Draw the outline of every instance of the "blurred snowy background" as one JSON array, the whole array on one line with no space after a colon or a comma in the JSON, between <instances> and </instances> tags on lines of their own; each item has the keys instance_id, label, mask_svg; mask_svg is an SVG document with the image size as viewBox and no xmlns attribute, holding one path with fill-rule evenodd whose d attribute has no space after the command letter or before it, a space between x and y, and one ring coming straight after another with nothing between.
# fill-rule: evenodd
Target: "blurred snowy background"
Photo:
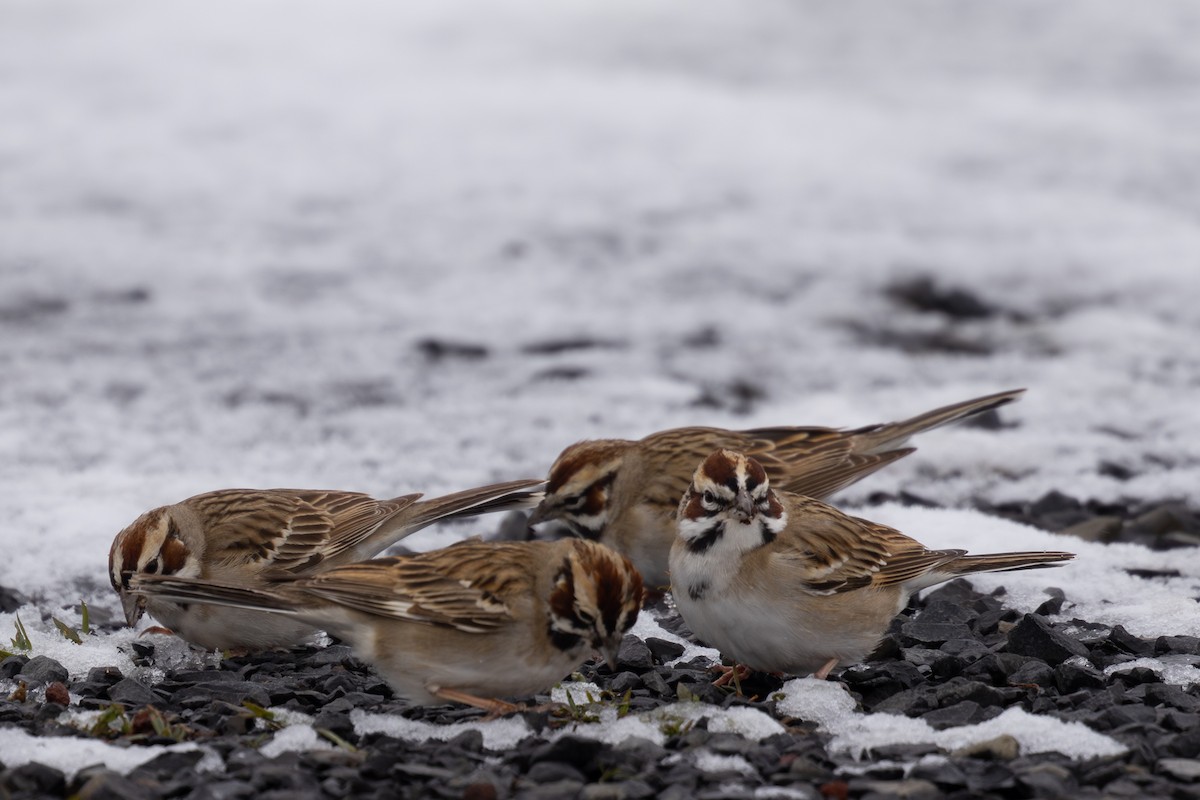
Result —
<instances>
[{"instance_id":1,"label":"blurred snowy background","mask_svg":"<svg viewBox=\"0 0 1200 800\"><path fill-rule=\"evenodd\" d=\"M1181 0L1139 9L1122 2L819 2L391 3L0 0L0 540L0 583L54 604L108 596L104 562L112 536L145 509L219 487L332 487L390 496L543 474L562 447L582 437L639 436L670 425L861 424L895 419L976 395L1023 385L1031 390L997 432L962 427L922 436L920 452L842 495L860 503L873 491L909 491L949 505L1036 499L1052 488L1080 499L1198 499L1200 450L1200 6ZM993 520L964 511L953 544L994 550ZM919 539L925 512L891 509ZM463 530L422 533L413 546L443 544Z\"/></svg>"}]
</instances>

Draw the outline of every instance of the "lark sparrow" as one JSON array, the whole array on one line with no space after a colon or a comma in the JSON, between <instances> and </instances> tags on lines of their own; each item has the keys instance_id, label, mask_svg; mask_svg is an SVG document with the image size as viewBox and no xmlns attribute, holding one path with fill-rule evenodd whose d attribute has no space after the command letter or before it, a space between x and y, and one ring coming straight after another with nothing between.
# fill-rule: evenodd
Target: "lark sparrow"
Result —
<instances>
[{"instance_id":1,"label":"lark sparrow","mask_svg":"<svg viewBox=\"0 0 1200 800\"><path fill-rule=\"evenodd\" d=\"M121 598L128 623L133 626L145 611L188 641L205 648L254 650L290 646L313 632L313 627L289 618L266 614L236 613L218 607L190 607L129 593L129 577L140 572L220 581L248 587L261 586L268 577L314 575L335 566L370 558L412 533L440 520L534 506L541 497L541 480L522 480L479 487L424 501L418 493L381 501L353 492L281 489L263 490L233 489L210 492L146 512L116 536L109 553L110 581Z\"/></svg>"},{"instance_id":2,"label":"lark sparrow","mask_svg":"<svg viewBox=\"0 0 1200 800\"><path fill-rule=\"evenodd\" d=\"M601 542L629 556L651 587L666 586L669 553L675 536L675 510L698 462L715 449L732 448L757 458L778 488L822 499L915 450L905 444L909 436L1016 401L1024 390L1011 390L943 407L903 421L846 430L817 427L778 427L738 431L699 427L676 428L656 433L639 440L596 440L579 442L565 449L550 469L545 497L532 514L529 524L561 519L575 535Z\"/></svg>"},{"instance_id":3,"label":"lark sparrow","mask_svg":"<svg viewBox=\"0 0 1200 800\"><path fill-rule=\"evenodd\" d=\"M683 619L697 636L745 666L768 672L813 673L823 678L838 664L856 663L872 651L913 592L967 574L1054 566L1075 556L1066 552L1013 552L969 557L963 549L931 550L892 528L847 515L822 502L790 492L772 490L763 464L740 453L723 450L711 454L698 468L678 507L678 534L671 551L672 592Z\"/></svg>"},{"instance_id":4,"label":"lark sparrow","mask_svg":"<svg viewBox=\"0 0 1200 800\"><path fill-rule=\"evenodd\" d=\"M627 558L599 544L572 539L529 542L484 542L474 539L426 553L373 560L336 567L310 577L280 577L251 588L201 580L141 573L131 580L130 589L157 601L198 605L220 604L229 615L269 615L326 630L349 642L361 658L373 665L398 693L416 705L455 700L499 713L513 709L495 698L525 696L544 691L582 664L597 649L614 665L622 637L635 623L642 601L642 580Z\"/></svg>"}]
</instances>

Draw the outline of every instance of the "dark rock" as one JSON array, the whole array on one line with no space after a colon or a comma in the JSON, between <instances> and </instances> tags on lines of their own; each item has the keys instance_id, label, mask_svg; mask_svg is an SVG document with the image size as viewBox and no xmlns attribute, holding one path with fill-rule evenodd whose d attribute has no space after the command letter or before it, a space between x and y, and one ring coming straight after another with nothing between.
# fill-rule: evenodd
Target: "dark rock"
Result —
<instances>
[{"instance_id":1,"label":"dark rock","mask_svg":"<svg viewBox=\"0 0 1200 800\"><path fill-rule=\"evenodd\" d=\"M1034 685L1044 687L1052 685L1054 678L1054 670L1047 664L1041 661L1031 659L1009 675L1008 680L1009 685L1018 686L1030 686Z\"/></svg>"},{"instance_id":2,"label":"dark rock","mask_svg":"<svg viewBox=\"0 0 1200 800\"><path fill-rule=\"evenodd\" d=\"M1047 616L1060 613L1065 601L1065 594L1061 589L1055 588L1049 588L1045 590L1051 598L1044 602L1035 610L1035 614L1043 616Z\"/></svg>"},{"instance_id":3,"label":"dark rock","mask_svg":"<svg viewBox=\"0 0 1200 800\"><path fill-rule=\"evenodd\" d=\"M554 355L572 351L595 349L624 349L629 345L625 342L620 340L607 340L588 337L565 337L528 343L521 348L523 352L536 355Z\"/></svg>"},{"instance_id":4,"label":"dark rock","mask_svg":"<svg viewBox=\"0 0 1200 800\"><path fill-rule=\"evenodd\" d=\"M530 764L545 761L558 762L570 765L586 773L588 766L603 748L602 742L575 736L567 735L554 741L537 746L530 754Z\"/></svg>"},{"instance_id":5,"label":"dark rock","mask_svg":"<svg viewBox=\"0 0 1200 800\"><path fill-rule=\"evenodd\" d=\"M1099 718L1103 729L1109 730L1124 727L1130 725L1146 725L1153 724L1157 718L1157 713L1154 708L1133 704L1110 707L1101 713Z\"/></svg>"},{"instance_id":6,"label":"dark rock","mask_svg":"<svg viewBox=\"0 0 1200 800\"><path fill-rule=\"evenodd\" d=\"M624 695L627 691L631 691L639 689L643 687L643 682L634 672L620 672L613 677L606 688L618 695Z\"/></svg>"},{"instance_id":7,"label":"dark rock","mask_svg":"<svg viewBox=\"0 0 1200 800\"><path fill-rule=\"evenodd\" d=\"M560 762L547 760L533 763L526 776L531 780L540 784L552 783L560 781L570 781L582 784L586 782L584 774L574 766Z\"/></svg>"},{"instance_id":8,"label":"dark rock","mask_svg":"<svg viewBox=\"0 0 1200 800\"><path fill-rule=\"evenodd\" d=\"M121 680L124 677L119 668L112 666L96 667L89 670L86 680L91 683L102 684L106 686L111 686Z\"/></svg>"},{"instance_id":9,"label":"dark rock","mask_svg":"<svg viewBox=\"0 0 1200 800\"><path fill-rule=\"evenodd\" d=\"M1192 730L1164 737L1158 741L1156 750L1165 754L1193 759L1200 758L1200 730Z\"/></svg>"},{"instance_id":10,"label":"dark rock","mask_svg":"<svg viewBox=\"0 0 1200 800\"><path fill-rule=\"evenodd\" d=\"M0 678L13 678L20 674L30 660L28 656L21 654L14 654L0 661Z\"/></svg>"},{"instance_id":11,"label":"dark rock","mask_svg":"<svg viewBox=\"0 0 1200 800\"><path fill-rule=\"evenodd\" d=\"M562 800L577 797L584 785L581 781L562 780L557 782L527 787L518 791L514 796L515 800Z\"/></svg>"},{"instance_id":12,"label":"dark rock","mask_svg":"<svg viewBox=\"0 0 1200 800\"><path fill-rule=\"evenodd\" d=\"M1101 689L1105 687L1105 679L1103 675L1091 666L1075 662L1065 662L1054 668L1054 681L1060 692L1064 694L1069 694L1080 690Z\"/></svg>"},{"instance_id":13,"label":"dark rock","mask_svg":"<svg viewBox=\"0 0 1200 800\"><path fill-rule=\"evenodd\" d=\"M1003 704L1004 698L1000 690L977 681L970 681L960 678L953 678L943 684L933 687L934 695L939 706L944 707L958 703L964 700L974 701L982 706L994 706Z\"/></svg>"},{"instance_id":14,"label":"dark rock","mask_svg":"<svg viewBox=\"0 0 1200 800\"><path fill-rule=\"evenodd\" d=\"M1137 474L1128 467L1111 461L1101 460L1097 466L1097 470L1098 474L1116 479L1120 481L1128 481Z\"/></svg>"},{"instance_id":15,"label":"dark rock","mask_svg":"<svg viewBox=\"0 0 1200 800\"><path fill-rule=\"evenodd\" d=\"M8 587L0 586L0 612L5 613L11 613L16 611L28 602L27 598L15 589Z\"/></svg>"},{"instance_id":16,"label":"dark rock","mask_svg":"<svg viewBox=\"0 0 1200 800\"><path fill-rule=\"evenodd\" d=\"M1159 537L1172 532L1186 532L1190 530L1195 530L1194 516L1185 505L1178 503L1167 503L1151 509L1141 514L1131 521L1130 526L1135 533L1149 537Z\"/></svg>"},{"instance_id":17,"label":"dark rock","mask_svg":"<svg viewBox=\"0 0 1200 800\"><path fill-rule=\"evenodd\" d=\"M920 716L934 728L939 730L974 723L983 720L982 710L978 703L967 700L942 708L935 709Z\"/></svg>"},{"instance_id":18,"label":"dark rock","mask_svg":"<svg viewBox=\"0 0 1200 800\"><path fill-rule=\"evenodd\" d=\"M130 775L144 774L154 776L167 777L179 774L195 767L203 757L205 753L198 751L165 752L138 766Z\"/></svg>"},{"instance_id":19,"label":"dark rock","mask_svg":"<svg viewBox=\"0 0 1200 800\"><path fill-rule=\"evenodd\" d=\"M887 294L891 299L916 311L928 313L932 312L939 313L956 320L983 319L996 315L998 310L964 289L939 287L930 276L920 276L895 283L888 287Z\"/></svg>"},{"instance_id":20,"label":"dark rock","mask_svg":"<svg viewBox=\"0 0 1200 800\"><path fill-rule=\"evenodd\" d=\"M940 649L935 649L924 647L907 647L903 649L901 654L906 662L911 664L919 668L923 667L929 669L937 662L946 656Z\"/></svg>"},{"instance_id":21,"label":"dark rock","mask_svg":"<svg viewBox=\"0 0 1200 800\"><path fill-rule=\"evenodd\" d=\"M1166 684L1144 684L1132 689L1128 693L1130 697L1143 696L1146 704L1152 706L1169 706L1190 713L1200 712L1200 698L1187 692L1179 686Z\"/></svg>"},{"instance_id":22,"label":"dark rock","mask_svg":"<svg viewBox=\"0 0 1200 800\"><path fill-rule=\"evenodd\" d=\"M931 624L965 623L970 621L974 615L970 606L966 601L969 597L961 597L958 601L953 601L948 598L946 593L929 597L914 622Z\"/></svg>"},{"instance_id":23,"label":"dark rock","mask_svg":"<svg viewBox=\"0 0 1200 800\"><path fill-rule=\"evenodd\" d=\"M1200 638L1188 636L1161 636L1156 639L1154 647L1155 654L1160 655L1166 653L1176 653L1196 655L1200 655Z\"/></svg>"},{"instance_id":24,"label":"dark rock","mask_svg":"<svg viewBox=\"0 0 1200 800\"><path fill-rule=\"evenodd\" d=\"M1077 786L1071 771L1058 764L1052 763L1036 763L1017 771L1017 782L1037 797L1051 797L1060 798L1078 796Z\"/></svg>"},{"instance_id":25,"label":"dark rock","mask_svg":"<svg viewBox=\"0 0 1200 800\"><path fill-rule=\"evenodd\" d=\"M652 670L644 673L640 676L644 687L653 694L660 697L673 697L677 694L672 690L663 677L656 672Z\"/></svg>"},{"instance_id":26,"label":"dark rock","mask_svg":"<svg viewBox=\"0 0 1200 800\"><path fill-rule=\"evenodd\" d=\"M924 643L939 644L948 640L968 638L972 636L971 629L963 622L925 622L919 619L903 624L902 629L903 635L911 640Z\"/></svg>"},{"instance_id":27,"label":"dark rock","mask_svg":"<svg viewBox=\"0 0 1200 800\"><path fill-rule=\"evenodd\" d=\"M1059 535L1075 537L1085 541L1108 543L1115 541L1120 537L1123 527L1123 522L1119 517L1109 516L1099 516L1087 519L1069 526L1059 531Z\"/></svg>"},{"instance_id":28,"label":"dark rock","mask_svg":"<svg viewBox=\"0 0 1200 800\"><path fill-rule=\"evenodd\" d=\"M648 646L638 637L631 635L625 635L622 640L618 655L618 662L621 666L639 673L652 668L654 664L653 654Z\"/></svg>"},{"instance_id":29,"label":"dark rock","mask_svg":"<svg viewBox=\"0 0 1200 800\"><path fill-rule=\"evenodd\" d=\"M1122 625L1116 625L1109 634L1107 641L1119 650L1135 655L1149 655L1154 651L1155 645L1149 641L1133 636Z\"/></svg>"},{"instance_id":30,"label":"dark rock","mask_svg":"<svg viewBox=\"0 0 1200 800\"><path fill-rule=\"evenodd\" d=\"M969 759L986 759L1006 761L1010 761L1020 756L1020 744L1015 738L1007 734L1003 734L992 739L971 744L952 751L952 755L958 758Z\"/></svg>"},{"instance_id":31,"label":"dark rock","mask_svg":"<svg viewBox=\"0 0 1200 800\"><path fill-rule=\"evenodd\" d=\"M110 700L128 706L137 706L162 702L162 698L151 688L136 678L123 678L108 689L108 696Z\"/></svg>"},{"instance_id":32,"label":"dark rock","mask_svg":"<svg viewBox=\"0 0 1200 800\"><path fill-rule=\"evenodd\" d=\"M6 789L14 794L20 793L36 796L63 796L66 786L66 779L62 772L54 768L36 762L32 762L4 772L0 777L0 789Z\"/></svg>"},{"instance_id":33,"label":"dark rock","mask_svg":"<svg viewBox=\"0 0 1200 800\"><path fill-rule=\"evenodd\" d=\"M1078 512L1082 507L1079 501L1056 490L1052 490L1030 505L1029 512L1033 517L1041 517L1051 514L1059 514L1063 512Z\"/></svg>"},{"instance_id":34,"label":"dark rock","mask_svg":"<svg viewBox=\"0 0 1200 800\"><path fill-rule=\"evenodd\" d=\"M679 658L686 651L683 645L664 639L653 637L649 637L644 640L646 645L657 660L662 663Z\"/></svg>"},{"instance_id":35,"label":"dark rock","mask_svg":"<svg viewBox=\"0 0 1200 800\"><path fill-rule=\"evenodd\" d=\"M148 800L157 795L152 790L114 771L105 769L92 774L72 796L81 800L139 800L144 797Z\"/></svg>"},{"instance_id":36,"label":"dark rock","mask_svg":"<svg viewBox=\"0 0 1200 800\"><path fill-rule=\"evenodd\" d=\"M215 700L224 702L237 706L248 700L264 708L271 705L270 695L261 685L250 682L215 681L199 683L175 693L172 700L185 708L198 708L206 705Z\"/></svg>"},{"instance_id":37,"label":"dark rock","mask_svg":"<svg viewBox=\"0 0 1200 800\"><path fill-rule=\"evenodd\" d=\"M1194 782L1200 779L1200 759L1163 758L1156 765L1157 770L1185 782Z\"/></svg>"},{"instance_id":38,"label":"dark rock","mask_svg":"<svg viewBox=\"0 0 1200 800\"><path fill-rule=\"evenodd\" d=\"M416 349L427 359L432 362L442 361L447 359L476 360L486 358L489 354L489 350L485 345L473 343L459 342L453 342L432 338L424 338L415 343Z\"/></svg>"},{"instance_id":39,"label":"dark rock","mask_svg":"<svg viewBox=\"0 0 1200 800\"><path fill-rule=\"evenodd\" d=\"M66 682L69 677L69 673L65 667L58 662L46 656L39 655L30 659L22 668L19 676L31 683L46 684L53 682Z\"/></svg>"},{"instance_id":40,"label":"dark rock","mask_svg":"<svg viewBox=\"0 0 1200 800\"><path fill-rule=\"evenodd\" d=\"M1086 657L1088 653L1087 647L1077 640L1055 630L1045 618L1037 615L1025 614L1021 620L1008 634L1008 651L1014 653L1040 659L1055 666L1074 656Z\"/></svg>"}]
</instances>

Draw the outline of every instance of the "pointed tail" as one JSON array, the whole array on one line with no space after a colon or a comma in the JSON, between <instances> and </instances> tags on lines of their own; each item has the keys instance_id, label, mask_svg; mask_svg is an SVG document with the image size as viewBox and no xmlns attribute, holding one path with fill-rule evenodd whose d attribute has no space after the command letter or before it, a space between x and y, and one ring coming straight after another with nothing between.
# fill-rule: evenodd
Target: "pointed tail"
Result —
<instances>
[{"instance_id":1,"label":"pointed tail","mask_svg":"<svg viewBox=\"0 0 1200 800\"><path fill-rule=\"evenodd\" d=\"M1025 551L982 555L966 555L939 566L938 570L961 575L984 572L999 572L1046 568L1060 566L1065 562L1076 558L1074 553L1059 551Z\"/></svg>"},{"instance_id":2,"label":"pointed tail","mask_svg":"<svg viewBox=\"0 0 1200 800\"><path fill-rule=\"evenodd\" d=\"M901 421L867 426L845 432L855 436L862 444L854 449L860 452L877 454L903 448L910 436L996 409L1019 399L1026 390L1022 388L988 395L944 406Z\"/></svg>"},{"instance_id":3,"label":"pointed tail","mask_svg":"<svg viewBox=\"0 0 1200 800\"><path fill-rule=\"evenodd\" d=\"M130 580L130 592L179 603L200 603L292 615L297 613L298 598L292 597L285 584L271 591L243 587L195 578L175 577L144 573L137 573Z\"/></svg>"}]
</instances>

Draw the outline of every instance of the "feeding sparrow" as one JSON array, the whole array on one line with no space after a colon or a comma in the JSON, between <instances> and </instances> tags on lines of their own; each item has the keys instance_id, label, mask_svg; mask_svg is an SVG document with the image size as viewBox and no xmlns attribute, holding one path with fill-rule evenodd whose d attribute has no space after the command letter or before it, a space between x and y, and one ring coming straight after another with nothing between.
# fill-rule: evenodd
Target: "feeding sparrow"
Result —
<instances>
[{"instance_id":1,"label":"feeding sparrow","mask_svg":"<svg viewBox=\"0 0 1200 800\"><path fill-rule=\"evenodd\" d=\"M778 488L822 499L915 450L906 444L909 436L1013 402L1024 390L1012 390L942 407L903 421L846 430L818 427L777 427L738 431L701 427L685 427L654 433L640 440L587 440L568 446L550 468L545 496L530 518L529 525L561 519L575 535L601 542L629 556L650 586L666 586L669 554L675 537L675 510L697 464L714 449L727 448L747 453L759 461Z\"/></svg>"},{"instance_id":2,"label":"feeding sparrow","mask_svg":"<svg viewBox=\"0 0 1200 800\"><path fill-rule=\"evenodd\" d=\"M437 521L535 505L541 496L539 480L522 480L490 485L427 500L417 493L381 501L353 492L279 489L265 490L231 489L206 493L145 513L115 537L109 555L110 581L121 598L128 623L133 626L145 611L188 641L208 649L264 649L291 646L315 631L312 626L278 615L235 612L213 606L191 607L128 592L130 576L141 572L218 581L248 587L262 586L267 578L277 575L305 576L323 572L336 566L371 558L408 535Z\"/></svg>"},{"instance_id":3,"label":"feeding sparrow","mask_svg":"<svg viewBox=\"0 0 1200 800\"><path fill-rule=\"evenodd\" d=\"M813 673L824 679L836 665L858 662L875 648L895 615L902 610L913 592L966 574L1054 566L1075 556L1066 552L1016 552L971 556L958 549L930 550L897 530L848 515L822 502L790 492L772 490L763 464L742 454L721 449L701 463L678 508L678 534L671 551L672 591L682 618L697 636L745 666L768 672Z\"/></svg>"},{"instance_id":4,"label":"feeding sparrow","mask_svg":"<svg viewBox=\"0 0 1200 800\"><path fill-rule=\"evenodd\" d=\"M426 553L384 558L336 567L309 577L279 577L248 588L200 580L142 573L132 578L130 589L158 601L189 604L221 604L229 614L270 614L304 626L322 628L349 642L361 658L371 663L398 693L417 705L452 700L503 713L515 708L494 699L542 692L583 664L593 650L600 650L613 666L622 637L635 623L642 601L642 580L627 558L599 544L574 539L528 542L484 542L474 539Z\"/></svg>"}]
</instances>

